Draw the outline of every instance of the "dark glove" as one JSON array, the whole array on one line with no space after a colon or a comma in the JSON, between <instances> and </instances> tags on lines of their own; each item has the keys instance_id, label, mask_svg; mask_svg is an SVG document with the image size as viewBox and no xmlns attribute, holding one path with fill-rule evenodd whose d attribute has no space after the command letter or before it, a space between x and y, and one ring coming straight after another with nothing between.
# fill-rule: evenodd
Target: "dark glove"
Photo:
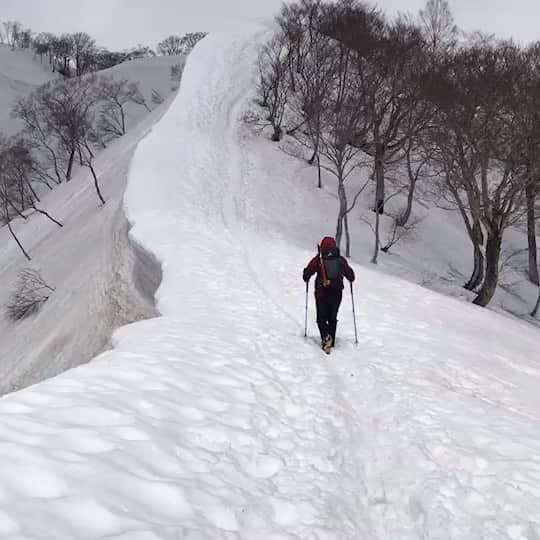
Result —
<instances>
[{"instance_id":1,"label":"dark glove","mask_svg":"<svg viewBox=\"0 0 540 540\"><path fill-rule=\"evenodd\" d=\"M309 273L308 269L304 269L303 274L303 281L307 283L309 280L311 276Z\"/></svg>"}]
</instances>

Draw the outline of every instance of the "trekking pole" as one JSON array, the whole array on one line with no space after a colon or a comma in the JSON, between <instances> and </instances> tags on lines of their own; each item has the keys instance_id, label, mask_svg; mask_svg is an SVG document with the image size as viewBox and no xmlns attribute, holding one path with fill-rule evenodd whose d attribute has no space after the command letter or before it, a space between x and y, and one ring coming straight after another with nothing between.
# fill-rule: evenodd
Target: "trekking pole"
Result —
<instances>
[{"instance_id":1,"label":"trekking pole","mask_svg":"<svg viewBox=\"0 0 540 540\"><path fill-rule=\"evenodd\" d=\"M353 319L354 323L355 337L355 344L358 344L357 326L356 323L355 304L354 299L353 285L351 281L350 283L350 287L352 303Z\"/></svg>"},{"instance_id":2,"label":"trekking pole","mask_svg":"<svg viewBox=\"0 0 540 540\"><path fill-rule=\"evenodd\" d=\"M306 290L305 309L305 330L304 337L307 337L308 314L308 297L309 281L307 281L306 284Z\"/></svg>"}]
</instances>

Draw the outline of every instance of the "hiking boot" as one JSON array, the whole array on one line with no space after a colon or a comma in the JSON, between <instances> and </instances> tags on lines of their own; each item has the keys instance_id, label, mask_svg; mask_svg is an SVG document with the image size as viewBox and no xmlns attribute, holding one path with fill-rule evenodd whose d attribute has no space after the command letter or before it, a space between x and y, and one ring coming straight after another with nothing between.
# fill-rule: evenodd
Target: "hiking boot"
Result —
<instances>
[{"instance_id":1,"label":"hiking boot","mask_svg":"<svg viewBox=\"0 0 540 540\"><path fill-rule=\"evenodd\" d=\"M322 347L323 351L327 354L329 354L333 343L332 337L329 335L327 335L322 342Z\"/></svg>"}]
</instances>

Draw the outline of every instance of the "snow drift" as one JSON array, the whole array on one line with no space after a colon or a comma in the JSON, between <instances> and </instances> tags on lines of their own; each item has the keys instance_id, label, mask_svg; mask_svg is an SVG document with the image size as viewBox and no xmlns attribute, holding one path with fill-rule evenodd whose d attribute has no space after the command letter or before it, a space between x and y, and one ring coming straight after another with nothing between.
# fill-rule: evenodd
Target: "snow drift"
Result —
<instances>
[{"instance_id":1,"label":"snow drift","mask_svg":"<svg viewBox=\"0 0 540 540\"><path fill-rule=\"evenodd\" d=\"M360 346L352 345L352 324L345 296L337 351L327 359L312 340L304 341L300 272L310 253L300 247L313 244L312 230L323 228L314 195L295 182L294 164L267 142L250 134L241 121L254 87L257 30L247 27L208 37L195 48L187 63L179 95L160 123L140 144L131 163L126 204L134 238L161 260L164 275L157 296L161 317L122 327L114 336L115 348L82 367L0 400L0 538L113 539L420 539L537 539L540 535L540 421L538 331L512 320L430 293L417 286L358 267Z\"/></svg>"}]
</instances>

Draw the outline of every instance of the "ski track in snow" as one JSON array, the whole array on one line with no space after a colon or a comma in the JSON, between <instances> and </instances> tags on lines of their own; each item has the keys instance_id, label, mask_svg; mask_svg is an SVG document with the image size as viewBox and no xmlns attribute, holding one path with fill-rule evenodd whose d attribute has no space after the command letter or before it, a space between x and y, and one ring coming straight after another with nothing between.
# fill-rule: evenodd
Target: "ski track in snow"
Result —
<instances>
[{"instance_id":1,"label":"ski track in snow","mask_svg":"<svg viewBox=\"0 0 540 540\"><path fill-rule=\"evenodd\" d=\"M179 96L161 121L138 148L131 165L126 207L134 239L154 253L163 264L163 281L157 295L161 317L124 326L113 335L115 348L88 364L0 400L0 539L40 538L149 540L156 539L328 540L349 539L493 539L536 540L540 539L540 400L537 396L540 364L535 358L539 333L523 325L357 267L359 347L353 346L349 299L345 294L336 351L328 358L309 340L301 340L303 326L301 268L310 255L284 238L278 225L284 215L295 216L285 188L294 179L283 177L278 152L270 164L253 150L260 147L240 121L251 96L255 74L256 43L265 33L247 27L203 39L187 61Z\"/></svg>"}]
</instances>

